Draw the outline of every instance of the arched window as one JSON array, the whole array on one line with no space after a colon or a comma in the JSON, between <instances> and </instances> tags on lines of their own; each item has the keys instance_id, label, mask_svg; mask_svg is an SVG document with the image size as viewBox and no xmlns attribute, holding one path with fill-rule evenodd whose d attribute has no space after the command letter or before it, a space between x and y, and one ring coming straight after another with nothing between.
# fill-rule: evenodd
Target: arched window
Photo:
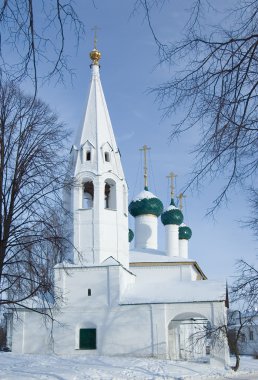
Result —
<instances>
[{"instance_id":1,"label":"arched window","mask_svg":"<svg viewBox=\"0 0 258 380\"><path fill-rule=\"evenodd\" d=\"M115 210L116 208L116 185L114 181L110 179L109 179L105 181L104 194L104 207L107 209L111 209Z\"/></svg>"},{"instance_id":2,"label":"arched window","mask_svg":"<svg viewBox=\"0 0 258 380\"><path fill-rule=\"evenodd\" d=\"M92 181L88 181L83 184L83 208L86 209L90 209L93 207L94 191L94 186Z\"/></svg>"}]
</instances>

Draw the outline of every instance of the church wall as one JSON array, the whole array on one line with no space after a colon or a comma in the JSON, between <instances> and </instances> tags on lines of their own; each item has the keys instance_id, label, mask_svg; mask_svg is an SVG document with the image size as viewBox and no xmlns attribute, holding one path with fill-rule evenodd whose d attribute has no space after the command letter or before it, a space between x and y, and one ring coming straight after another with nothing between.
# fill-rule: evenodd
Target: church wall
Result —
<instances>
[{"instance_id":1,"label":"church wall","mask_svg":"<svg viewBox=\"0 0 258 380\"><path fill-rule=\"evenodd\" d=\"M111 308L103 307L101 308L87 309L86 314L84 309L68 310L60 317L61 325L55 325L54 333L55 353L59 354L106 355L124 355L145 357L148 356L154 356L157 351L157 346L153 342L153 334L151 322L151 314L149 305L141 305L133 306L119 306ZM78 343L79 329L89 327L95 326L97 330L97 350L80 350Z\"/></svg>"},{"instance_id":2,"label":"church wall","mask_svg":"<svg viewBox=\"0 0 258 380\"><path fill-rule=\"evenodd\" d=\"M148 266L140 266L136 267L136 266L131 267L131 270L137 275L141 276L141 279L146 279L144 280L149 281L149 276L152 276L153 280L157 281L161 280L168 283L170 282L186 280L192 280L192 274L190 265L167 266L157 265L150 265Z\"/></svg>"},{"instance_id":3,"label":"church wall","mask_svg":"<svg viewBox=\"0 0 258 380\"><path fill-rule=\"evenodd\" d=\"M18 311L17 315L15 315L14 326L12 341L12 351L16 353L32 353L34 354L39 353L44 354L52 352L51 325L51 321L47 320L45 317L38 313L27 311Z\"/></svg>"},{"instance_id":4,"label":"church wall","mask_svg":"<svg viewBox=\"0 0 258 380\"><path fill-rule=\"evenodd\" d=\"M55 268L55 277L56 285L64 299L64 308L77 307L87 307L87 309L91 307L108 306L113 306L118 304L120 296L129 284L134 283L135 279L135 276L120 266L118 265L111 265L107 266L90 267L62 268Z\"/></svg>"},{"instance_id":5,"label":"church wall","mask_svg":"<svg viewBox=\"0 0 258 380\"><path fill-rule=\"evenodd\" d=\"M195 267L192 266L191 269L191 280L193 281L200 280L200 275L198 271L197 271Z\"/></svg>"},{"instance_id":6,"label":"church wall","mask_svg":"<svg viewBox=\"0 0 258 380\"><path fill-rule=\"evenodd\" d=\"M149 305L130 305L126 306L119 306L111 310L107 319L103 326L103 338L101 343L103 348L100 354L107 355L122 355L144 357L149 356L153 356L153 343L152 334L151 317Z\"/></svg>"},{"instance_id":7,"label":"church wall","mask_svg":"<svg viewBox=\"0 0 258 380\"><path fill-rule=\"evenodd\" d=\"M79 254L77 252L78 258L78 264L83 263L90 263L94 262L93 243L93 238L94 234L92 218L93 213L93 209L81 209L76 211L74 217L75 221L74 226L75 232L75 238L79 243L79 247L81 247Z\"/></svg>"},{"instance_id":8,"label":"church wall","mask_svg":"<svg viewBox=\"0 0 258 380\"><path fill-rule=\"evenodd\" d=\"M167 326L166 317L166 311L167 305L165 304L151 304L153 305L149 305L151 314L152 333L153 349L153 356L159 358L167 358L167 335L168 337L167 331L166 324Z\"/></svg>"},{"instance_id":9,"label":"church wall","mask_svg":"<svg viewBox=\"0 0 258 380\"><path fill-rule=\"evenodd\" d=\"M72 308L64 308L62 314L58 316L59 323L54 325L54 348L56 354L91 354L89 355L99 354L99 343L101 336L101 327L108 313L108 308L103 306L104 307L94 307L96 308L81 306L83 307ZM91 328L94 327L97 329L97 350L79 350L79 332L80 328Z\"/></svg>"},{"instance_id":10,"label":"church wall","mask_svg":"<svg viewBox=\"0 0 258 380\"><path fill-rule=\"evenodd\" d=\"M119 270L119 277L120 291L120 295L122 295L124 291L125 291L127 287L135 283L136 279L136 275L130 272L129 272L123 268L120 267Z\"/></svg>"},{"instance_id":11,"label":"church wall","mask_svg":"<svg viewBox=\"0 0 258 380\"><path fill-rule=\"evenodd\" d=\"M59 286L63 289L63 295L65 302L65 307L93 307L106 306L110 303L109 298L115 298L113 282L118 283L118 268L114 267L84 267L80 268L59 269L60 276L59 284L56 285ZM112 276L110 276L110 272L112 272ZM112 285L110 284L112 279ZM118 293L119 289L116 290Z\"/></svg>"},{"instance_id":12,"label":"church wall","mask_svg":"<svg viewBox=\"0 0 258 380\"><path fill-rule=\"evenodd\" d=\"M53 341L51 341L51 329L44 324L44 320L39 314L28 311L19 313L20 319L16 321L12 348L14 352L27 353L47 353L51 351L51 343L55 344L54 349L55 354L110 355L123 355L145 357L169 358L170 353L169 340L169 325L171 320L183 318L184 314L189 320L190 317L203 316L213 324L222 323L221 319L225 316L224 302L207 302L164 304L117 305L118 294L117 285L123 269L118 267L105 267L102 271L102 277L109 278L109 289L106 293L106 299L101 302L97 299L85 296L77 299L77 303L71 303L68 296L66 304L56 316L59 323L54 323L53 336ZM97 344L97 349L91 350L79 349L79 332L81 328L96 328ZM214 365L222 364L228 361L228 353L226 347L221 346L221 342L216 342L210 357ZM85 275L90 279L97 273L92 267L89 271L73 271L83 287ZM73 277L66 274L66 290L75 291L69 282Z\"/></svg>"}]
</instances>

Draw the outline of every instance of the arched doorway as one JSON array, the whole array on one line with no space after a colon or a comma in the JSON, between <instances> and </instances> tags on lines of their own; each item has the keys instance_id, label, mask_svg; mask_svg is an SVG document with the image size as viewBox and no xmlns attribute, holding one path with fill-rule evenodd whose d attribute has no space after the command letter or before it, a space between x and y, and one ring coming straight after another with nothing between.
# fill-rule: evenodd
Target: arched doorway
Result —
<instances>
[{"instance_id":1,"label":"arched doorway","mask_svg":"<svg viewBox=\"0 0 258 380\"><path fill-rule=\"evenodd\" d=\"M171 320L168 326L168 344L169 358L175 360L184 360L205 361L209 360L210 347L209 330L210 324L206 317L197 313L181 313Z\"/></svg>"}]
</instances>

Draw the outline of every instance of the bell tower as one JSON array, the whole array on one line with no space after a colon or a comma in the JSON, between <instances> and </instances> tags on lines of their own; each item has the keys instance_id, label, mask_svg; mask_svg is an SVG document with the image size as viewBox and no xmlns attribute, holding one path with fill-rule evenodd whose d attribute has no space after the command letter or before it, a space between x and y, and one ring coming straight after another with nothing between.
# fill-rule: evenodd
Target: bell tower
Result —
<instances>
[{"instance_id":1,"label":"bell tower","mask_svg":"<svg viewBox=\"0 0 258 380\"><path fill-rule=\"evenodd\" d=\"M128 214L127 210L128 192L120 157L115 138L100 79L100 64L101 54L97 47L95 37L94 48L90 53L92 75L89 94L84 118L75 143L72 149L72 174L75 180L75 184L72 190L70 207L73 214L73 228L74 260L75 264L90 265L99 265L111 255L128 269L129 264L128 225Z\"/></svg>"}]
</instances>

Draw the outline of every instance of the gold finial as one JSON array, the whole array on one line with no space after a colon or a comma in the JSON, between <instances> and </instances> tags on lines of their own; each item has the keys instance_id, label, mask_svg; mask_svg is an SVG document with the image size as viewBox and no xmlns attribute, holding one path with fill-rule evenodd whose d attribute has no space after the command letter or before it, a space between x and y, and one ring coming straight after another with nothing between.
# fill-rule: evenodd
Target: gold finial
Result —
<instances>
[{"instance_id":1,"label":"gold finial","mask_svg":"<svg viewBox=\"0 0 258 380\"><path fill-rule=\"evenodd\" d=\"M143 151L144 153L144 189L147 190L148 190L148 176L147 159L147 151L151 149L152 148L147 147L147 145L144 145L141 149L140 147L140 151Z\"/></svg>"},{"instance_id":2,"label":"gold finial","mask_svg":"<svg viewBox=\"0 0 258 380\"><path fill-rule=\"evenodd\" d=\"M179 208L182 212L183 206L183 198L187 198L185 197L187 196L182 193L180 193L179 196L176 197L179 199Z\"/></svg>"},{"instance_id":3,"label":"gold finial","mask_svg":"<svg viewBox=\"0 0 258 380\"><path fill-rule=\"evenodd\" d=\"M168 176L166 177L170 179L170 186L171 192L170 190L171 199L175 198L174 197L175 183L175 179L177 176L174 172L170 172Z\"/></svg>"},{"instance_id":4,"label":"gold finial","mask_svg":"<svg viewBox=\"0 0 258 380\"><path fill-rule=\"evenodd\" d=\"M92 29L94 32L94 46L93 50L90 52L90 56L93 65L98 65L99 67L99 61L101 58L101 54L97 48L97 30L99 30L100 29L96 26L95 25Z\"/></svg>"}]
</instances>

